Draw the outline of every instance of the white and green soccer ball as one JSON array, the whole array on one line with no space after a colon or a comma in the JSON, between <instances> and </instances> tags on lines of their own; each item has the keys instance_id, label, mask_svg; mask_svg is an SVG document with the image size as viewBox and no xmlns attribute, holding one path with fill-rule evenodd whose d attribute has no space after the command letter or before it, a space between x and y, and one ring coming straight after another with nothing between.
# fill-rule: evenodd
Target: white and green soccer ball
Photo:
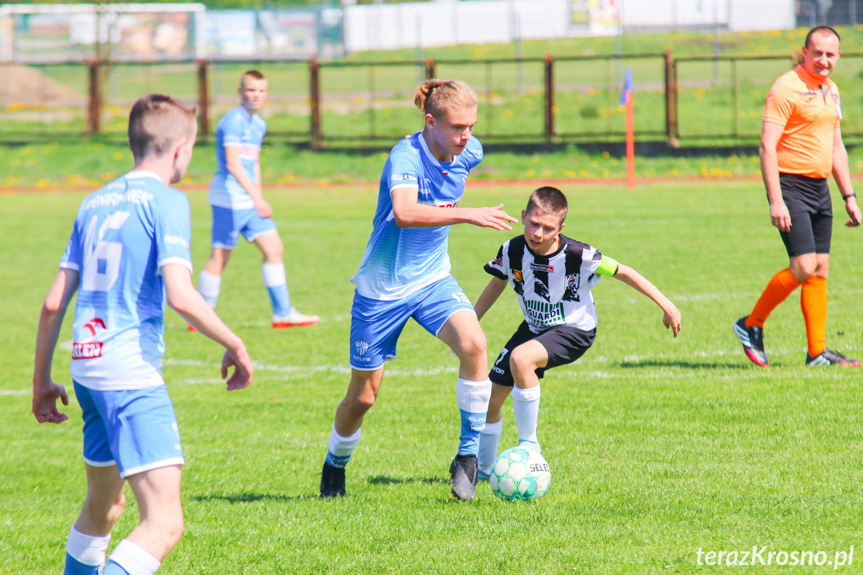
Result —
<instances>
[{"instance_id":1,"label":"white and green soccer ball","mask_svg":"<svg viewBox=\"0 0 863 575\"><path fill-rule=\"evenodd\" d=\"M514 447L504 451L496 459L489 480L492 491L497 497L509 501L528 501L540 498L546 494L550 487L551 477L549 465L541 454L537 451L520 447Z\"/></svg>"}]
</instances>

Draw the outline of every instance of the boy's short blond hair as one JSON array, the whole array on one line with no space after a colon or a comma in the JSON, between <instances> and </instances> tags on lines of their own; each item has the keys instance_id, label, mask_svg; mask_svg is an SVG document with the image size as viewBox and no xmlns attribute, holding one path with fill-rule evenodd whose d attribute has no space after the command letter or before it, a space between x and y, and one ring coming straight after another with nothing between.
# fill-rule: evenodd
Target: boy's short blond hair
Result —
<instances>
[{"instance_id":1,"label":"boy's short blond hair","mask_svg":"<svg viewBox=\"0 0 863 575\"><path fill-rule=\"evenodd\" d=\"M128 129L129 145L136 161L149 156L163 156L180 139L193 137L196 121L194 108L188 108L170 96L159 94L149 94L139 99L134 105L130 113Z\"/></svg>"},{"instance_id":2,"label":"boy's short blond hair","mask_svg":"<svg viewBox=\"0 0 863 575\"><path fill-rule=\"evenodd\" d=\"M431 114L434 118L439 119L446 115L449 110L456 109L477 108L478 97L475 91L466 83L456 80L445 81L441 80L429 80L418 86L415 94L414 103L422 111L427 114Z\"/></svg>"},{"instance_id":3,"label":"boy's short blond hair","mask_svg":"<svg viewBox=\"0 0 863 575\"><path fill-rule=\"evenodd\" d=\"M532 192L529 198L525 212L530 213L534 208L538 208L544 212L560 216L560 223L563 224L566 218L568 211L568 202L563 192L554 187L549 186L545 186L537 189Z\"/></svg>"}]
</instances>

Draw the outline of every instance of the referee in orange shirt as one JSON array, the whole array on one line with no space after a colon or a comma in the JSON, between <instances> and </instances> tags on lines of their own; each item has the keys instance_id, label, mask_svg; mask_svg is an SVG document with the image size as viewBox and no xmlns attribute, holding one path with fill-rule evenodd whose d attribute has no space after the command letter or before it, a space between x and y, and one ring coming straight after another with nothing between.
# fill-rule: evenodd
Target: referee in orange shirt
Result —
<instances>
[{"instance_id":1,"label":"referee in orange shirt","mask_svg":"<svg viewBox=\"0 0 863 575\"><path fill-rule=\"evenodd\" d=\"M818 26L809 31L802 49L803 62L776 80L767 97L760 148L761 168L770 206L771 223L778 228L789 256L789 267L776 274L770 281L750 314L734 323L734 330L750 360L760 366L768 366L768 361L763 342L763 326L771 312L802 284L801 302L808 342L807 365L861 365L860 361L849 359L826 347L827 281L833 216L827 178L831 172L843 198L849 218L845 225L853 227L860 225L861 215L851 181L847 152L842 140L840 128L842 113L838 88L829 78L841 54L839 34L830 26Z\"/></svg>"}]
</instances>

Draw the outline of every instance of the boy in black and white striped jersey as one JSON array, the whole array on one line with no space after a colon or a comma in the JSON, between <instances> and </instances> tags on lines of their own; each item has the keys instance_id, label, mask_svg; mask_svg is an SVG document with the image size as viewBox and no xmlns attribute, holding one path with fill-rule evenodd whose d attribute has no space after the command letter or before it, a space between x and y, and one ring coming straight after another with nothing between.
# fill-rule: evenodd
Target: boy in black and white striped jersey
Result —
<instances>
[{"instance_id":1,"label":"boy in black and white striped jersey","mask_svg":"<svg viewBox=\"0 0 863 575\"><path fill-rule=\"evenodd\" d=\"M540 450L536 432L540 399L540 380L546 370L576 361L592 345L596 333L597 317L591 289L603 275L615 277L652 299L663 311L663 323L676 337L681 328L681 316L674 304L638 272L604 255L593 247L561 235L568 209L566 197L558 188L542 187L533 192L522 215L524 234L503 243L496 257L485 265L486 272L493 276L476 302L475 309L480 320L510 283L516 293L525 319L504 347L489 375L493 385L485 429L481 433L478 459L480 479L487 479L496 455L502 430L501 405L512 392L515 417L519 433L519 445Z\"/></svg>"}]
</instances>

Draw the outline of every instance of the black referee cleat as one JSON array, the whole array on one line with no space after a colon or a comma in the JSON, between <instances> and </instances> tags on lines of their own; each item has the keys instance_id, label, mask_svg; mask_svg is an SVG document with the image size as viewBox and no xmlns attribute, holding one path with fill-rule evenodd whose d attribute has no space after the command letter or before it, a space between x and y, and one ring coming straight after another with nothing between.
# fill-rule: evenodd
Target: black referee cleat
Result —
<instances>
[{"instance_id":1,"label":"black referee cleat","mask_svg":"<svg viewBox=\"0 0 863 575\"><path fill-rule=\"evenodd\" d=\"M473 499L475 495L478 476L478 461L476 455L457 455L451 464L450 469L452 489L452 494L457 498L461 500L466 501Z\"/></svg>"},{"instance_id":2,"label":"black referee cleat","mask_svg":"<svg viewBox=\"0 0 863 575\"><path fill-rule=\"evenodd\" d=\"M320 487L320 498L330 498L343 497L346 495L345 482L345 468L332 466L325 462L322 471Z\"/></svg>"},{"instance_id":3,"label":"black referee cleat","mask_svg":"<svg viewBox=\"0 0 863 575\"><path fill-rule=\"evenodd\" d=\"M823 365L840 365L856 367L861 367L861 361L849 359L843 355L825 348L822 352L814 357L810 356L807 352L806 361L806 365L812 366Z\"/></svg>"},{"instance_id":4,"label":"black referee cleat","mask_svg":"<svg viewBox=\"0 0 863 575\"><path fill-rule=\"evenodd\" d=\"M748 317L747 315L733 324L733 330L743 346L745 355L754 363L762 367L768 366L768 359L764 350L763 337L763 329L755 326L750 327L746 327L745 322Z\"/></svg>"}]
</instances>

